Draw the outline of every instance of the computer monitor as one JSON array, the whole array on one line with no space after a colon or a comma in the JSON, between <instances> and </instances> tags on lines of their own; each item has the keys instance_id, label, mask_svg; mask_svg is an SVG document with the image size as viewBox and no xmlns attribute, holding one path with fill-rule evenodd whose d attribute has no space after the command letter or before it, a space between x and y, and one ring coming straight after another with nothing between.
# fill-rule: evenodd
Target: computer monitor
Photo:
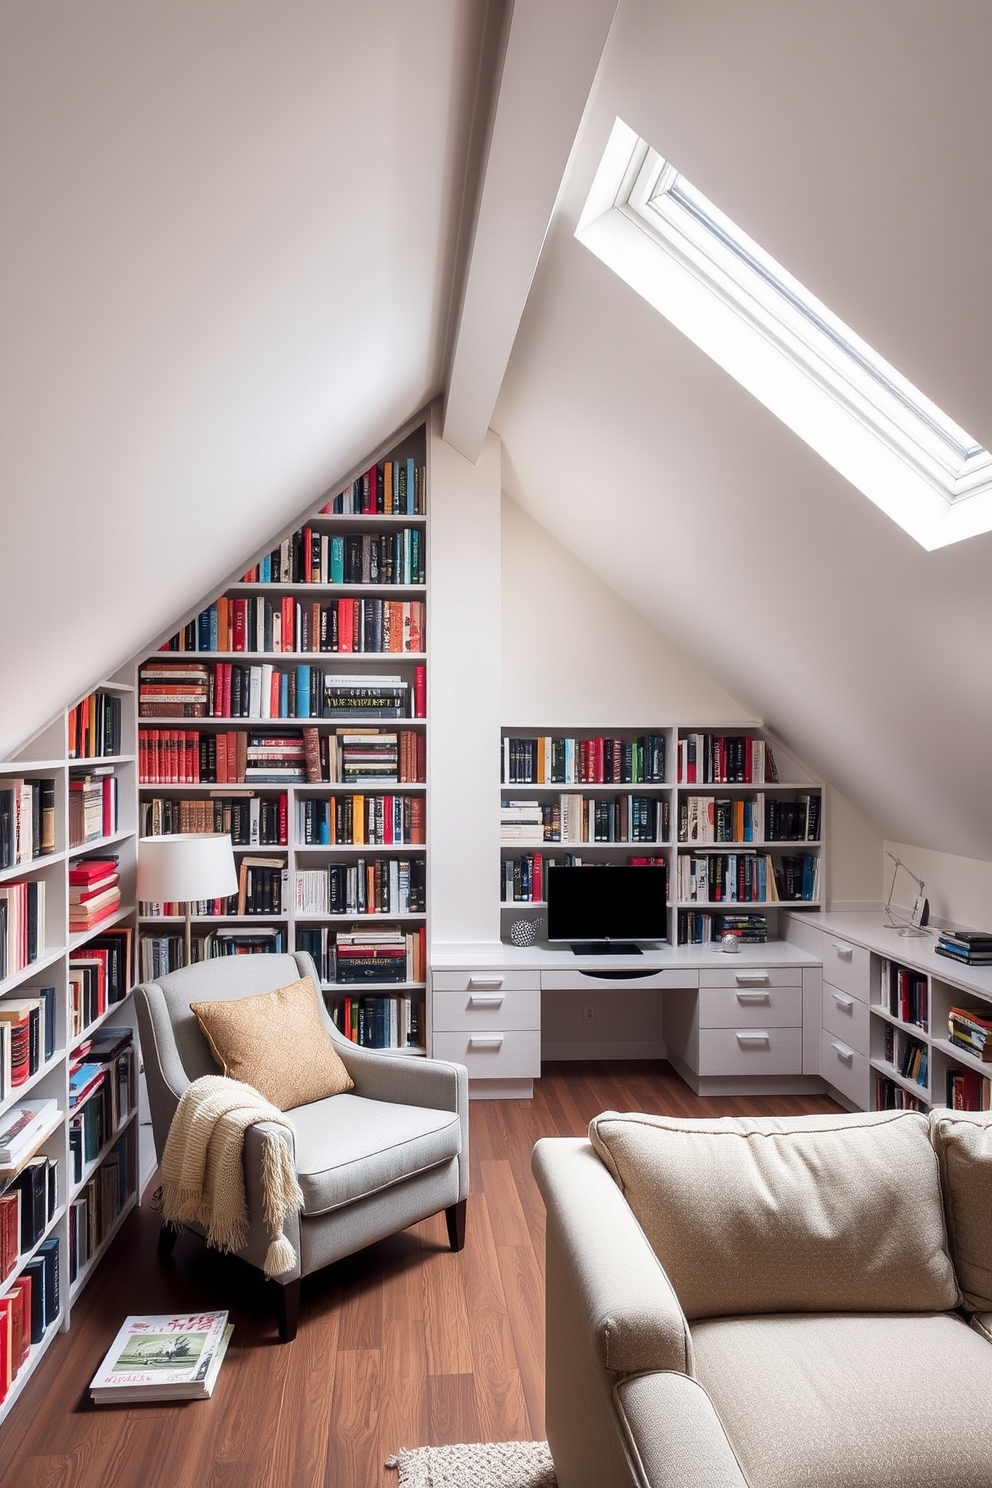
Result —
<instances>
[{"instance_id":1,"label":"computer monitor","mask_svg":"<svg viewBox=\"0 0 992 1488\"><path fill-rule=\"evenodd\" d=\"M641 948L633 942L667 940L668 926L666 866L597 865L549 867L546 875L548 942L569 942L578 954L639 954Z\"/></svg>"}]
</instances>

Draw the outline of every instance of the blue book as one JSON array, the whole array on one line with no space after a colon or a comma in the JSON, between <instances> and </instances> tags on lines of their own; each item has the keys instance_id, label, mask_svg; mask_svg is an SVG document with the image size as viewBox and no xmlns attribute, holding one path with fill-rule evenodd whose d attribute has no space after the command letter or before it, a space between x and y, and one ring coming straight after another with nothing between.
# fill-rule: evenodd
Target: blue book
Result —
<instances>
[{"instance_id":1,"label":"blue book","mask_svg":"<svg viewBox=\"0 0 992 1488\"><path fill-rule=\"evenodd\" d=\"M211 650L210 610L209 608L200 612L197 618L197 639L196 650L203 652Z\"/></svg>"},{"instance_id":2,"label":"blue book","mask_svg":"<svg viewBox=\"0 0 992 1488\"><path fill-rule=\"evenodd\" d=\"M309 665L299 665L296 669L296 717L301 718L310 718L310 690L311 670Z\"/></svg>"},{"instance_id":3,"label":"blue book","mask_svg":"<svg viewBox=\"0 0 992 1488\"><path fill-rule=\"evenodd\" d=\"M330 547L330 573L329 580L331 584L344 582L344 558L345 546L343 537L336 536L331 538Z\"/></svg>"},{"instance_id":4,"label":"blue book","mask_svg":"<svg viewBox=\"0 0 992 1488\"><path fill-rule=\"evenodd\" d=\"M415 475L414 460L410 457L406 463L406 514L412 514L416 513L415 496Z\"/></svg>"},{"instance_id":5,"label":"blue book","mask_svg":"<svg viewBox=\"0 0 992 1488\"><path fill-rule=\"evenodd\" d=\"M208 649L211 651L218 651L218 617L217 604L213 603L208 607L209 641Z\"/></svg>"}]
</instances>

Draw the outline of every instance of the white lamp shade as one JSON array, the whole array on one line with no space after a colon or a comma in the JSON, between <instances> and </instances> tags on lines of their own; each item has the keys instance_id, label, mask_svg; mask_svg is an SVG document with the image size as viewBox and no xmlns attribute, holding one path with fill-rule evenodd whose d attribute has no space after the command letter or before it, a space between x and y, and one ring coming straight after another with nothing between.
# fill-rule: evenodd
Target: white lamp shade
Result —
<instances>
[{"instance_id":1,"label":"white lamp shade","mask_svg":"<svg viewBox=\"0 0 992 1488\"><path fill-rule=\"evenodd\" d=\"M238 893L238 881L230 836L226 834L191 833L185 834L151 836L138 839L137 898L146 902L185 902L226 897Z\"/></svg>"}]
</instances>

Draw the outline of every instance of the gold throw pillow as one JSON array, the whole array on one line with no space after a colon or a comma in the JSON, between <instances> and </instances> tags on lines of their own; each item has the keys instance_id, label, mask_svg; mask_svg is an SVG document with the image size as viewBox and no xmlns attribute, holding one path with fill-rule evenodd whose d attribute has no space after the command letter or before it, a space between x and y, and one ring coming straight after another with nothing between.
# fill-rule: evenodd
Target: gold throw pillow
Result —
<instances>
[{"instance_id":1,"label":"gold throw pillow","mask_svg":"<svg viewBox=\"0 0 992 1488\"><path fill-rule=\"evenodd\" d=\"M280 989L235 1000L202 1002L189 1004L224 1075L251 1086L283 1111L353 1089L354 1084L321 1019L316 1000L318 994L309 976Z\"/></svg>"}]
</instances>

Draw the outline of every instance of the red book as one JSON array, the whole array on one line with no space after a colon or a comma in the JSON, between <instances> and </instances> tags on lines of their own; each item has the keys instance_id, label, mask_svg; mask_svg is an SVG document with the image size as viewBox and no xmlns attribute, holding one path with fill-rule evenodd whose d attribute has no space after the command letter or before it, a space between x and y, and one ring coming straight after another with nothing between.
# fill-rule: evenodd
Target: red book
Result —
<instances>
[{"instance_id":1,"label":"red book","mask_svg":"<svg viewBox=\"0 0 992 1488\"><path fill-rule=\"evenodd\" d=\"M0 1400L6 1398L13 1375L12 1338L12 1316L14 1304L10 1296L0 1299Z\"/></svg>"},{"instance_id":2,"label":"red book","mask_svg":"<svg viewBox=\"0 0 992 1488\"><path fill-rule=\"evenodd\" d=\"M69 885L90 887L95 882L116 871L118 867L117 856L111 857L94 857L79 859L72 864L69 873Z\"/></svg>"},{"instance_id":3,"label":"red book","mask_svg":"<svg viewBox=\"0 0 992 1488\"><path fill-rule=\"evenodd\" d=\"M288 799L285 793L279 797L279 845L285 845L288 843Z\"/></svg>"},{"instance_id":4,"label":"red book","mask_svg":"<svg viewBox=\"0 0 992 1488\"><path fill-rule=\"evenodd\" d=\"M414 671L414 718L426 718L427 714L426 679L426 667L422 665L417 665Z\"/></svg>"},{"instance_id":5,"label":"red book","mask_svg":"<svg viewBox=\"0 0 992 1488\"><path fill-rule=\"evenodd\" d=\"M274 668L270 681L270 698L269 715L271 719L280 717L281 697L281 675Z\"/></svg>"},{"instance_id":6,"label":"red book","mask_svg":"<svg viewBox=\"0 0 992 1488\"><path fill-rule=\"evenodd\" d=\"M295 606L291 597L284 597L281 602L281 650L285 653L292 653L295 648Z\"/></svg>"}]
</instances>

